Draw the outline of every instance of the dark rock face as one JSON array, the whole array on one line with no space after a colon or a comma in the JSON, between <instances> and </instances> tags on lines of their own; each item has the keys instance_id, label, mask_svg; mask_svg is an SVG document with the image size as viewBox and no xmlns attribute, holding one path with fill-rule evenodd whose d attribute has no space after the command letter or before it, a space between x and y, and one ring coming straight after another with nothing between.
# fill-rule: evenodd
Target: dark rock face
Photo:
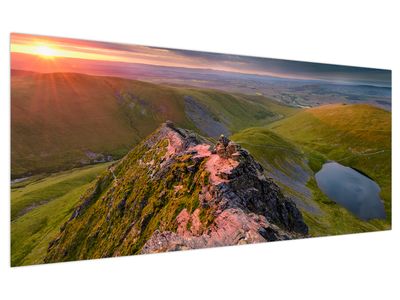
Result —
<instances>
[{"instance_id":1,"label":"dark rock face","mask_svg":"<svg viewBox=\"0 0 400 300\"><path fill-rule=\"evenodd\" d=\"M263 168L247 153L243 151L239 157L240 161L239 165L232 171L228 178L227 188L221 193L221 197L226 199L227 207L239 207L245 211L247 210L265 216L268 221L276 224L288 230L304 234L308 234L308 229L302 219L301 214L293 202L289 199L284 197L279 188L273 181L267 180L263 174Z\"/></svg>"},{"instance_id":2,"label":"dark rock face","mask_svg":"<svg viewBox=\"0 0 400 300\"><path fill-rule=\"evenodd\" d=\"M300 212L292 200L285 197L274 182L264 176L262 167L247 151L222 135L215 147L204 138L188 130L178 128L171 122L167 122L120 161L112 166L98 178L91 188L87 190L71 217L62 227L58 236L49 245L45 262L53 262L180 250L294 239L307 237L308 230Z\"/></svg>"}]
</instances>

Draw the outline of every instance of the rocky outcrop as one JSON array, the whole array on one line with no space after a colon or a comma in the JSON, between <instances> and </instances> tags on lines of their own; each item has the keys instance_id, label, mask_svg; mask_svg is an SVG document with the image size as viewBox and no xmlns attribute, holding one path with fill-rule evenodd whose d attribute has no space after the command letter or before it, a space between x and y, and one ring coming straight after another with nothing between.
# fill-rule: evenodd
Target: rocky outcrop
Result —
<instances>
[{"instance_id":1,"label":"rocky outcrop","mask_svg":"<svg viewBox=\"0 0 400 300\"><path fill-rule=\"evenodd\" d=\"M307 237L308 230L299 211L293 201L283 196L278 186L272 180L265 177L262 166L243 148L222 135L215 146L206 139L191 131L175 127L173 123L167 122L135 148L119 162L109 168L82 197L81 203L75 210L68 221L63 225L57 238L50 243L45 261L50 262L169 251L293 239Z\"/></svg>"},{"instance_id":2,"label":"rocky outcrop","mask_svg":"<svg viewBox=\"0 0 400 300\"><path fill-rule=\"evenodd\" d=\"M212 151L210 146L201 144L188 148L189 152L194 153L196 158L207 161L207 170L210 174L211 182L207 185L203 186L199 196L201 207L214 207L214 220L208 227L201 231L198 219L199 209L190 214L185 209L178 215L177 220L178 227L176 232L156 230L153 235L144 246L140 253L150 253L220 246L252 243L293 239L307 236L308 229L302 218L302 216L293 201L284 197L278 186L264 176L262 166L252 158L248 152L222 135Z\"/></svg>"}]
</instances>

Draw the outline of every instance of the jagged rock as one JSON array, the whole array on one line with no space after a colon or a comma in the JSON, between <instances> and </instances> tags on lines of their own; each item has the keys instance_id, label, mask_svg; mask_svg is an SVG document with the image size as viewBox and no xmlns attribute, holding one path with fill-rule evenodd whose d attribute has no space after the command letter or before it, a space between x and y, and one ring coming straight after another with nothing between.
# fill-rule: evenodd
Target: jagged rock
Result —
<instances>
[{"instance_id":1,"label":"jagged rock","mask_svg":"<svg viewBox=\"0 0 400 300\"><path fill-rule=\"evenodd\" d=\"M233 154L237 153L238 150L240 150L240 146L237 144L231 141L230 141L226 147L226 151L227 157L232 157Z\"/></svg>"},{"instance_id":2,"label":"jagged rock","mask_svg":"<svg viewBox=\"0 0 400 300\"><path fill-rule=\"evenodd\" d=\"M227 158L226 151L226 149L224 145L220 143L218 143L215 147L215 153L221 157L223 158Z\"/></svg>"},{"instance_id":3,"label":"jagged rock","mask_svg":"<svg viewBox=\"0 0 400 300\"><path fill-rule=\"evenodd\" d=\"M190 131L178 128L171 122L167 122L97 179L96 183L86 192L79 205L54 241L49 246L45 261L50 262L143 253L150 253L291 239L307 237L308 230L300 212L292 200L284 196L277 185L270 179L265 177L261 165L244 149L237 144L222 136L214 147L204 138Z\"/></svg>"},{"instance_id":4,"label":"jagged rock","mask_svg":"<svg viewBox=\"0 0 400 300\"><path fill-rule=\"evenodd\" d=\"M231 158L237 161L239 161L241 156L241 152L240 154L241 149L240 145L232 141L231 141L223 135L222 134L217 143L214 152L211 154L217 154L222 158Z\"/></svg>"}]
</instances>

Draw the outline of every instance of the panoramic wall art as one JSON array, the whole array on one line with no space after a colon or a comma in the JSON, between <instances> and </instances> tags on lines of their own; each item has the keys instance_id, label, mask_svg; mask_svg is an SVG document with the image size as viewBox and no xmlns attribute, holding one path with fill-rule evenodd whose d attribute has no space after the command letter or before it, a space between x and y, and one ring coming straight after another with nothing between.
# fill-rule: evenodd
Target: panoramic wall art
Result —
<instances>
[{"instance_id":1,"label":"panoramic wall art","mask_svg":"<svg viewBox=\"0 0 400 300\"><path fill-rule=\"evenodd\" d=\"M153 47L21 34L11 34L11 266L17 266L246 244L375 231L391 229L391 70L385 70Z\"/></svg>"}]
</instances>

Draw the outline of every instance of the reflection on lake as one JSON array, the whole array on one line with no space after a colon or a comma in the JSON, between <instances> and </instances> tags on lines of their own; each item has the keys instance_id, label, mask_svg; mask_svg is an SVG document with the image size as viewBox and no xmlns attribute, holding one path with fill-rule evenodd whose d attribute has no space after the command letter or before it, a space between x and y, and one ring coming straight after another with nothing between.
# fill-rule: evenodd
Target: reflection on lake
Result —
<instances>
[{"instance_id":1,"label":"reflection on lake","mask_svg":"<svg viewBox=\"0 0 400 300\"><path fill-rule=\"evenodd\" d=\"M351 168L347 167L335 162L330 162L323 165L322 169L316 174L316 180L319 187L330 199L343 206L361 219L366 220L377 218L381 219L385 219L386 216L383 203L380 197L380 188L376 182Z\"/></svg>"}]
</instances>

